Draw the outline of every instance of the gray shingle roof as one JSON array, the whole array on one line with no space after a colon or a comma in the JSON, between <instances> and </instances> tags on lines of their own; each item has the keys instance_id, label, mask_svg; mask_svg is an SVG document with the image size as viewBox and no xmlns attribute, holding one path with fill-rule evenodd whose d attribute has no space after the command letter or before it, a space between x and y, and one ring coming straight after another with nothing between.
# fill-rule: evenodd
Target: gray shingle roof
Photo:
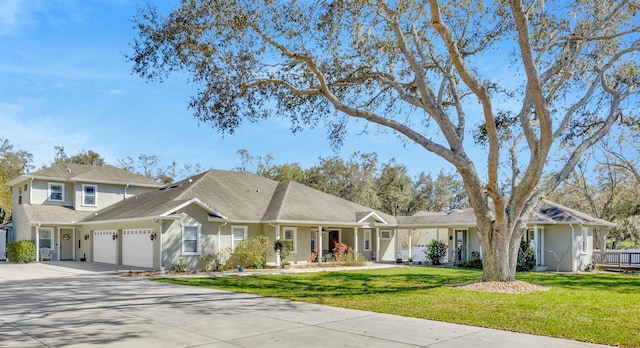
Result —
<instances>
[{"instance_id":1,"label":"gray shingle roof","mask_svg":"<svg viewBox=\"0 0 640 348\"><path fill-rule=\"evenodd\" d=\"M211 215L219 215L233 221L277 222L282 221L315 222L326 222L350 224L356 224L359 218L374 210L294 182L286 182L282 183L250 173L210 170L163 188L135 196L100 211L95 215L89 217L84 221L98 221L126 219L144 217L156 217L171 211L185 202L197 199L216 211ZM395 224L395 218L380 212L375 212L388 223Z\"/></svg>"},{"instance_id":2,"label":"gray shingle roof","mask_svg":"<svg viewBox=\"0 0 640 348\"><path fill-rule=\"evenodd\" d=\"M44 168L29 174L24 174L17 178L10 181L9 184L13 184L17 181L28 178L48 178L67 181L96 182L111 182L127 184L132 184L149 187L158 187L162 186L153 179L139 174L132 173L126 170L109 165L97 166L69 163L61 163Z\"/></svg>"},{"instance_id":3,"label":"gray shingle roof","mask_svg":"<svg viewBox=\"0 0 640 348\"><path fill-rule=\"evenodd\" d=\"M25 204L23 207L28 220L32 223L45 223L70 224L79 221L93 214L93 212L87 211L78 211L70 207L51 205L33 205Z\"/></svg>"},{"instance_id":4,"label":"gray shingle roof","mask_svg":"<svg viewBox=\"0 0 640 348\"><path fill-rule=\"evenodd\" d=\"M355 223L370 213L374 212L388 223L395 224L395 218L387 214L375 211L369 208L320 191L295 182L284 182L279 184L271 202L263 218L264 221L298 221L344 223Z\"/></svg>"},{"instance_id":5,"label":"gray shingle roof","mask_svg":"<svg viewBox=\"0 0 640 348\"><path fill-rule=\"evenodd\" d=\"M527 223L537 223L552 224L561 223L570 224L568 223L605 226L615 226L615 224L604 220L593 217L587 214L550 201L543 200L539 209ZM413 216L401 216L397 217L399 225L408 227L415 226L435 227L440 226L471 226L475 225L477 221L473 209L454 210L446 213L436 212L420 212Z\"/></svg>"}]
</instances>

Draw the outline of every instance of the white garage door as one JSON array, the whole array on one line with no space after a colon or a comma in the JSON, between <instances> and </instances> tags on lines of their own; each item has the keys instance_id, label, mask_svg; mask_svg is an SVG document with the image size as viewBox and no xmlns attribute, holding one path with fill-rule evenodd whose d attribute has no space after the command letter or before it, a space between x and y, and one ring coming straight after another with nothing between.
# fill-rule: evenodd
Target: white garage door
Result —
<instances>
[{"instance_id":1,"label":"white garage door","mask_svg":"<svg viewBox=\"0 0 640 348\"><path fill-rule=\"evenodd\" d=\"M93 261L112 264L116 264L116 256L117 240L112 237L118 233L114 230L105 230L103 231L94 231L93 236Z\"/></svg>"},{"instance_id":2,"label":"white garage door","mask_svg":"<svg viewBox=\"0 0 640 348\"><path fill-rule=\"evenodd\" d=\"M122 265L152 268L153 266L153 248L154 242L150 239L153 233L153 229L134 229L130 230L123 230L122 259Z\"/></svg>"}]
</instances>

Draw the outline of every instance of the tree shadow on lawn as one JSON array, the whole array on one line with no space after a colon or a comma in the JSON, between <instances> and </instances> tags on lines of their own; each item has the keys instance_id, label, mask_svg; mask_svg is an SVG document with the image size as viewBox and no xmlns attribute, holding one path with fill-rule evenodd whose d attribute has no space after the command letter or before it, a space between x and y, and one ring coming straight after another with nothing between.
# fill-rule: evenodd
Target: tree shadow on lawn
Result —
<instances>
[{"instance_id":1,"label":"tree shadow on lawn","mask_svg":"<svg viewBox=\"0 0 640 348\"><path fill-rule=\"evenodd\" d=\"M248 292L266 296L270 296L294 298L349 297L356 295L387 294L409 292L439 288L448 285L480 280L481 272L469 272L465 271L440 275L413 271L388 273L382 274L370 272L347 271L345 272L322 272L310 274L282 275L231 276L204 278L188 278L158 279L162 281L193 286L207 287L242 292Z\"/></svg>"},{"instance_id":2,"label":"tree shadow on lawn","mask_svg":"<svg viewBox=\"0 0 640 348\"><path fill-rule=\"evenodd\" d=\"M578 274L574 273L568 273L564 274L558 273L517 273L517 279L532 283L537 283L555 287L579 290L593 290L625 293L636 292L640 287L640 277L636 275L628 275L612 273L582 273Z\"/></svg>"}]
</instances>

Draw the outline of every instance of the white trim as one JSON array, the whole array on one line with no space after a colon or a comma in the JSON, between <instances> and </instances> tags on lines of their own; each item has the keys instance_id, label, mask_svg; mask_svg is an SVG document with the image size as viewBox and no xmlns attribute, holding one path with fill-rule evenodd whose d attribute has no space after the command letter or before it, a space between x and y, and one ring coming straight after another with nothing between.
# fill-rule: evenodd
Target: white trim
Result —
<instances>
[{"instance_id":1,"label":"white trim","mask_svg":"<svg viewBox=\"0 0 640 348\"><path fill-rule=\"evenodd\" d=\"M391 240L392 238L392 230L388 229L381 229L381 239L384 240ZM388 234L387 237L384 236L385 232L389 233Z\"/></svg>"},{"instance_id":2,"label":"white trim","mask_svg":"<svg viewBox=\"0 0 640 348\"><path fill-rule=\"evenodd\" d=\"M283 232L281 236L283 240L292 240L293 244L293 248L290 253L296 253L298 252L297 243L297 227L284 227L282 228ZM292 235L293 239L289 239L285 237L287 237L287 233L288 231L292 232Z\"/></svg>"},{"instance_id":3,"label":"white trim","mask_svg":"<svg viewBox=\"0 0 640 348\"><path fill-rule=\"evenodd\" d=\"M234 229L243 229L243 239L241 240L236 240L239 242L248 239L248 226L244 225L232 225L231 228L231 236L230 234L231 242L231 248L235 250L236 245L236 241L234 233Z\"/></svg>"},{"instance_id":4,"label":"white trim","mask_svg":"<svg viewBox=\"0 0 640 348\"><path fill-rule=\"evenodd\" d=\"M64 183L52 182L48 182L48 192L47 201L54 202L64 202L65 200L65 185ZM52 186L56 185L54 186L60 186L61 188L61 199L52 199Z\"/></svg>"},{"instance_id":5,"label":"white trim","mask_svg":"<svg viewBox=\"0 0 640 348\"><path fill-rule=\"evenodd\" d=\"M386 225L389 224L381 217L375 212L373 211L371 212L356 222L361 223L362 223L371 217L374 217L375 220Z\"/></svg>"},{"instance_id":6,"label":"white trim","mask_svg":"<svg viewBox=\"0 0 640 348\"><path fill-rule=\"evenodd\" d=\"M82 206L86 206L95 207L98 205L97 202L98 185L90 184L82 184L81 203ZM87 188L91 187L94 189L93 198L94 202L95 203L91 204L86 203L86 198L91 196L87 196L86 188Z\"/></svg>"},{"instance_id":7,"label":"white trim","mask_svg":"<svg viewBox=\"0 0 640 348\"><path fill-rule=\"evenodd\" d=\"M223 219L227 219L227 217L226 217L210 206L203 202L199 199L198 198L194 198L190 200L181 204L162 214L159 215L163 217L170 215L179 210L191 204L196 204L210 213L217 215L218 217Z\"/></svg>"},{"instance_id":8,"label":"white trim","mask_svg":"<svg viewBox=\"0 0 640 348\"><path fill-rule=\"evenodd\" d=\"M580 251L581 255L585 255L588 254L588 227L582 226L581 227L581 242Z\"/></svg>"},{"instance_id":9,"label":"white trim","mask_svg":"<svg viewBox=\"0 0 640 348\"><path fill-rule=\"evenodd\" d=\"M181 255L201 255L201 224L181 224ZM196 228L196 252L190 251L185 251L185 228Z\"/></svg>"},{"instance_id":10,"label":"white trim","mask_svg":"<svg viewBox=\"0 0 640 348\"><path fill-rule=\"evenodd\" d=\"M316 251L314 250L318 249L317 234L318 231L317 228L313 228L311 229L310 230L310 244L309 246L311 251ZM312 245L313 243L313 247Z\"/></svg>"},{"instance_id":11,"label":"white trim","mask_svg":"<svg viewBox=\"0 0 640 348\"><path fill-rule=\"evenodd\" d=\"M38 242L39 248L42 248L42 243L41 245L40 240L44 240L45 239L50 241L49 245L47 248L51 249L52 253L54 250L54 227L39 227ZM42 238L42 232L46 232L44 231L49 232L49 238Z\"/></svg>"}]
</instances>

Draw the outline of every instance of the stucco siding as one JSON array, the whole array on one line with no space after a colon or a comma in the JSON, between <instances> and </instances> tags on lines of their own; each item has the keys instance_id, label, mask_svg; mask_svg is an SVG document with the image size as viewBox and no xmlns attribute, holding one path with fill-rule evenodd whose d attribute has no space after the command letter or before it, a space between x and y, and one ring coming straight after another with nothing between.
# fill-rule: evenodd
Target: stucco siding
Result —
<instances>
[{"instance_id":1,"label":"stucco siding","mask_svg":"<svg viewBox=\"0 0 640 348\"><path fill-rule=\"evenodd\" d=\"M549 269L555 271L557 268L561 271L572 271L572 249L572 232L570 227L565 225L559 226L550 225L545 227L544 234L544 255L545 264Z\"/></svg>"}]
</instances>

